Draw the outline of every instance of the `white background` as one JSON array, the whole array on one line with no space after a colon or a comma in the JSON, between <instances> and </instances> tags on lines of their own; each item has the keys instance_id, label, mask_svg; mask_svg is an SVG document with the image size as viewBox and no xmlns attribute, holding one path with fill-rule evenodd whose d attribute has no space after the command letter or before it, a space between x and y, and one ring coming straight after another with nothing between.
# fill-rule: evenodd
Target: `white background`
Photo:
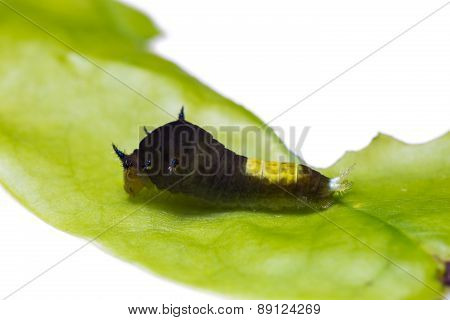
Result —
<instances>
[{"instance_id":1,"label":"white background","mask_svg":"<svg viewBox=\"0 0 450 320\"><path fill-rule=\"evenodd\" d=\"M353 65L444 4L444 1L241 1L127 1L150 14L164 34L151 44L152 49L171 60L222 94L244 105L267 122ZM326 86L271 124L285 128L311 126L302 153L305 160L314 166L329 166L346 151L363 148L379 130L409 143L421 143L437 137L449 130L450 106L450 9L449 5ZM71 299L94 301L100 305L127 297L126 301L171 302L181 299L208 301L219 296L173 283L111 256L93 245L89 245L11 297L7 303L24 306L17 302L43 300L43 306L53 302L56 311L66 306L56 301ZM15 201L5 190L0 189L1 214L0 219L0 296L5 296L31 279L83 244L85 240L72 237L45 224ZM122 304L112 303L110 310L100 310L116 317L127 315L121 310L118 314L114 307ZM21 308L21 312L32 314L33 309Z\"/></svg>"}]
</instances>

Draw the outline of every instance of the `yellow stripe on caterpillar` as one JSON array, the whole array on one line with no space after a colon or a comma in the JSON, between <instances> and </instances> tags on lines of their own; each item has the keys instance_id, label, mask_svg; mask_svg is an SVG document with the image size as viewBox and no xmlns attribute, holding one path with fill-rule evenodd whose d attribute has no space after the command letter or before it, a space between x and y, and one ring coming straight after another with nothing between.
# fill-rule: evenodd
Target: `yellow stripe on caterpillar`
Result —
<instances>
[{"instance_id":1,"label":"yellow stripe on caterpillar","mask_svg":"<svg viewBox=\"0 0 450 320\"><path fill-rule=\"evenodd\" d=\"M246 168L245 172L247 176L251 176L267 182L267 183L271 183L283 185L291 185L297 183L299 173L298 172L301 168L298 164L294 163L288 163L272 161L265 161L257 159L247 159Z\"/></svg>"}]
</instances>

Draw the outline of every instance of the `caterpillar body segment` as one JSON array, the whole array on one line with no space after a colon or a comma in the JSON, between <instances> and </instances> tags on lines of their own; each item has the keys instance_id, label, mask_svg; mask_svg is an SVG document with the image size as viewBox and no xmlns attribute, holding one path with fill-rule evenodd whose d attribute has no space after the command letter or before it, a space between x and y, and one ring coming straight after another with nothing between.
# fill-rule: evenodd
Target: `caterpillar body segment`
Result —
<instances>
[{"instance_id":1,"label":"caterpillar body segment","mask_svg":"<svg viewBox=\"0 0 450 320\"><path fill-rule=\"evenodd\" d=\"M246 175L254 177L260 180L261 183L266 184L272 184L287 188L292 188L296 194L306 195L306 194L323 196L327 196L329 192L329 187L330 179L329 179L318 172L306 166L301 164L281 162L271 161L265 161L257 159L247 159L246 168Z\"/></svg>"},{"instance_id":2,"label":"caterpillar body segment","mask_svg":"<svg viewBox=\"0 0 450 320\"><path fill-rule=\"evenodd\" d=\"M237 154L220 143L207 131L185 120L183 107L178 120L166 124L150 132L146 130L146 136L132 154L126 155L113 145L114 150L121 161L124 169L124 189L131 195L138 193L143 187L154 185L160 189L192 196L218 205L248 207L252 208L263 207L272 209L308 207L318 209L328 207L336 195L340 195L349 189L350 185L346 180L346 174L331 179L303 164L269 161L248 158Z\"/></svg>"}]
</instances>

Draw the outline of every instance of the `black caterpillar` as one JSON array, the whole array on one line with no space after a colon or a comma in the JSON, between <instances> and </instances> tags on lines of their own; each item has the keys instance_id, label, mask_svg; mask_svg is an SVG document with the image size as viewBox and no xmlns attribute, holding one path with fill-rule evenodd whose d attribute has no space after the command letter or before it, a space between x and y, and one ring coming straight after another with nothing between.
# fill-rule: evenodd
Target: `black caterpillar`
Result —
<instances>
[{"instance_id":1,"label":"black caterpillar","mask_svg":"<svg viewBox=\"0 0 450 320\"><path fill-rule=\"evenodd\" d=\"M303 207L324 208L330 205L335 195L343 193L350 188L350 183L345 180L346 172L340 176L331 179L305 165L300 164L252 159L237 154L226 148L207 131L185 120L184 111L182 107L178 120L166 124L150 132L146 130L147 136L139 143L139 148L127 155L121 151L113 144L113 149L121 161L124 169L124 189L131 195L137 194L143 187L155 185L159 189L193 196L217 204L248 207L266 207L274 209L290 207Z\"/></svg>"}]
</instances>

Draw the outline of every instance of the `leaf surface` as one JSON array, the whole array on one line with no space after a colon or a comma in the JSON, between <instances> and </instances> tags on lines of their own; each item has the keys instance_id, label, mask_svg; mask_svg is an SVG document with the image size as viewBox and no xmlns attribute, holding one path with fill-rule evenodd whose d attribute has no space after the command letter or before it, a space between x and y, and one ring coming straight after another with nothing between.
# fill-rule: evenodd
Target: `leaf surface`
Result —
<instances>
[{"instance_id":1,"label":"leaf surface","mask_svg":"<svg viewBox=\"0 0 450 320\"><path fill-rule=\"evenodd\" d=\"M441 298L443 288L439 278L442 272L442 260L450 260L450 134L424 145L408 145L381 134L364 150L348 153L334 166L323 171L332 176L356 162L351 178L355 187L339 203L320 213L246 211L204 207L185 197L163 194L150 201L158 192L151 189L131 200L122 189L122 172L110 146L112 140L129 151L138 145L141 125L158 126L170 121L184 103L188 120L202 126L262 126L262 122L242 107L219 95L171 63L145 50L147 38L157 35L157 28L141 14L123 5L108 1L46 1L35 3L24 1L8 1L9 8L0 4L0 182L17 198L44 221L71 234L91 239L113 254L174 280L240 297L321 299L334 298L358 299L373 298ZM259 151L254 141L243 141L237 136L230 141L222 141L235 151L244 150L247 156L257 156ZM270 142L272 158L292 156L271 131L264 136Z\"/></svg>"}]
</instances>

